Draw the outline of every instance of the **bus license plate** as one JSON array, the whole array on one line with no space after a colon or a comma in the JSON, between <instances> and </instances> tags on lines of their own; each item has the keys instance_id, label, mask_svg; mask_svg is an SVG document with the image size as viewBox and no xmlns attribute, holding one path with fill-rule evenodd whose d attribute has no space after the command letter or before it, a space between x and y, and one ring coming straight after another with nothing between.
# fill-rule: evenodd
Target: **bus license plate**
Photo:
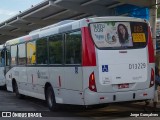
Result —
<instances>
[{"instance_id":1,"label":"bus license plate","mask_svg":"<svg viewBox=\"0 0 160 120\"><path fill-rule=\"evenodd\" d=\"M118 89L129 88L129 84L127 83L123 84L118 84Z\"/></svg>"}]
</instances>

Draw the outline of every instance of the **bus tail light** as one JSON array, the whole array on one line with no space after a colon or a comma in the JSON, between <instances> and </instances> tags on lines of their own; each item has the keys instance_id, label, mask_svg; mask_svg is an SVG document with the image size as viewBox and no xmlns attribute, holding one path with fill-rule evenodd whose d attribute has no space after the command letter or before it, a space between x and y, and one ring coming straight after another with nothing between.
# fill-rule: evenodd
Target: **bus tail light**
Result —
<instances>
[{"instance_id":1,"label":"bus tail light","mask_svg":"<svg viewBox=\"0 0 160 120\"><path fill-rule=\"evenodd\" d=\"M153 86L155 81L154 82L155 77L154 70L152 67L151 72L150 85L149 87L152 87Z\"/></svg>"},{"instance_id":2,"label":"bus tail light","mask_svg":"<svg viewBox=\"0 0 160 120\"><path fill-rule=\"evenodd\" d=\"M95 80L95 76L93 71L90 75L89 80L89 89L92 91L97 92Z\"/></svg>"},{"instance_id":3,"label":"bus tail light","mask_svg":"<svg viewBox=\"0 0 160 120\"><path fill-rule=\"evenodd\" d=\"M154 50L152 38L150 27L148 27L148 51L149 59L149 63L154 63L155 61L154 54Z\"/></svg>"}]
</instances>

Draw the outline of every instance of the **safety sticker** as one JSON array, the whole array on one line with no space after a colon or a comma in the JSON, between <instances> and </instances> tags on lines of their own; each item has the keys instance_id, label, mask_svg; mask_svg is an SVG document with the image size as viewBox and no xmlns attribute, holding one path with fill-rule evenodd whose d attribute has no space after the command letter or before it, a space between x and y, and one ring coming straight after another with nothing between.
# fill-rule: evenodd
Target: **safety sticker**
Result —
<instances>
[{"instance_id":1,"label":"safety sticker","mask_svg":"<svg viewBox=\"0 0 160 120\"><path fill-rule=\"evenodd\" d=\"M102 72L108 72L108 65L102 65Z\"/></svg>"}]
</instances>

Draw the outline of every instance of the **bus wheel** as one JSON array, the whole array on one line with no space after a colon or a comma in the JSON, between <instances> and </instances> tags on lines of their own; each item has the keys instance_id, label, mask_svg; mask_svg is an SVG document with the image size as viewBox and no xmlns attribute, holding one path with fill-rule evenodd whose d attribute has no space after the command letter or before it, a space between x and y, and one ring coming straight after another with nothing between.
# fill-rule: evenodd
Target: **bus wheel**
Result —
<instances>
[{"instance_id":1,"label":"bus wheel","mask_svg":"<svg viewBox=\"0 0 160 120\"><path fill-rule=\"evenodd\" d=\"M14 91L16 95L16 97L20 99L24 98L24 95L20 94L19 92L17 83L15 81L13 88L14 86Z\"/></svg>"},{"instance_id":2,"label":"bus wheel","mask_svg":"<svg viewBox=\"0 0 160 120\"><path fill-rule=\"evenodd\" d=\"M51 111L53 111L57 110L57 104L56 104L54 92L52 87L50 85L47 89L46 94L46 101L48 106Z\"/></svg>"}]
</instances>

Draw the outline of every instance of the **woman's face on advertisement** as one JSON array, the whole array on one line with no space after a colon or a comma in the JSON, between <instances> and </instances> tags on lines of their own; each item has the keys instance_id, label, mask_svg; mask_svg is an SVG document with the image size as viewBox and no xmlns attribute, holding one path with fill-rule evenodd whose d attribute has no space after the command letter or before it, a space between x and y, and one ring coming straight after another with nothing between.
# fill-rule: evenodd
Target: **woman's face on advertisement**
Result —
<instances>
[{"instance_id":1,"label":"woman's face on advertisement","mask_svg":"<svg viewBox=\"0 0 160 120\"><path fill-rule=\"evenodd\" d=\"M119 30L121 34L125 34L126 31L125 30L124 26L120 25L122 26L119 26Z\"/></svg>"}]
</instances>

